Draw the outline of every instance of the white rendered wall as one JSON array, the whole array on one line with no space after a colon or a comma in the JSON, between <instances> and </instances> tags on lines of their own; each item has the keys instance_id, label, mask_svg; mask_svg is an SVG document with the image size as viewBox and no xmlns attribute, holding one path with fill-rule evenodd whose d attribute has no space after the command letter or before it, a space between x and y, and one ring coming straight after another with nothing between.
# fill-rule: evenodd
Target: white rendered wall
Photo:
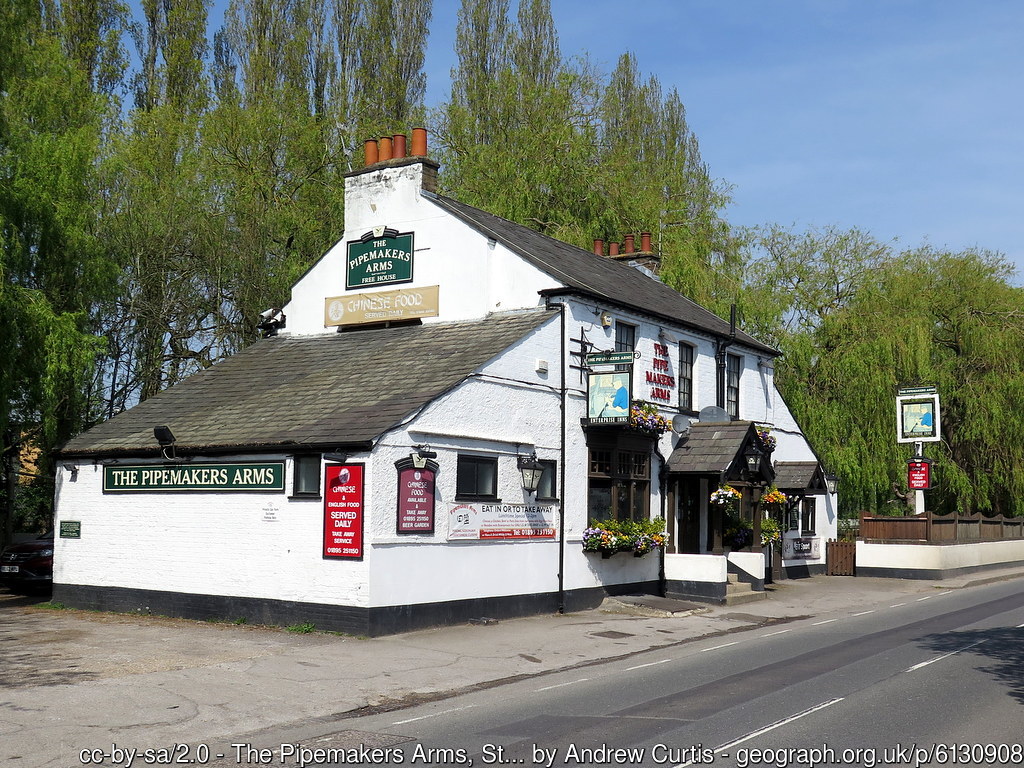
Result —
<instances>
[{"instance_id":1,"label":"white rendered wall","mask_svg":"<svg viewBox=\"0 0 1024 768\"><path fill-rule=\"evenodd\" d=\"M985 542L952 545L902 544L881 544L856 541L856 563L858 568L877 568L919 571L946 571L960 569L975 569L1024 562L1024 540Z\"/></svg>"},{"instance_id":2,"label":"white rendered wall","mask_svg":"<svg viewBox=\"0 0 1024 768\"><path fill-rule=\"evenodd\" d=\"M418 163L374 171L346 179L345 231L341 239L293 286L291 300L284 308L288 323L282 333L305 335L337 332L334 327L324 327L325 298L440 285L438 318L424 318L424 322L451 321L481 318L495 312L540 306L540 289L557 287L557 282L503 246L486 237L448 213L421 191L423 166ZM413 282L345 290L346 242L359 239L377 226L414 233Z\"/></svg>"},{"instance_id":3,"label":"white rendered wall","mask_svg":"<svg viewBox=\"0 0 1024 768\"><path fill-rule=\"evenodd\" d=\"M245 456L216 457L215 462L285 460L285 492L267 493L148 492L102 493L102 466L82 462L75 481L61 468L58 484L57 529L63 520L81 521L81 539L55 539L55 582L61 584L107 586L189 593L288 600L337 605L368 606L368 561L322 559L323 501L289 499L294 467L290 456ZM126 460L122 463L142 464L148 462Z\"/></svg>"}]
</instances>

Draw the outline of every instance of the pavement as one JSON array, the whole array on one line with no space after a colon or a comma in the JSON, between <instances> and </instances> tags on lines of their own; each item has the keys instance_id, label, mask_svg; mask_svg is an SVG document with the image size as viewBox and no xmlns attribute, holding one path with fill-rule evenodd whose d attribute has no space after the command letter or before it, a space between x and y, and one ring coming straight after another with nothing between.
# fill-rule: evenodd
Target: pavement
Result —
<instances>
[{"instance_id":1,"label":"pavement","mask_svg":"<svg viewBox=\"0 0 1024 768\"><path fill-rule=\"evenodd\" d=\"M729 608L647 596L610 598L598 609L577 613L471 623L371 639L321 632L298 633L279 628L48 608L34 600L0 592L0 763L17 768L71 768L85 764L82 749L107 753L91 764L118 765L111 745L140 750L183 744L228 744L229 740L259 743L262 734L289 729L328 741L351 731L353 714L397 709L515 680L584 666L693 641L813 617L848 614L900 598L1024 577L1024 569L1016 568L941 581L819 576L770 584L768 599ZM235 758L208 763L237 767ZM361 744L372 735L353 731Z\"/></svg>"}]
</instances>

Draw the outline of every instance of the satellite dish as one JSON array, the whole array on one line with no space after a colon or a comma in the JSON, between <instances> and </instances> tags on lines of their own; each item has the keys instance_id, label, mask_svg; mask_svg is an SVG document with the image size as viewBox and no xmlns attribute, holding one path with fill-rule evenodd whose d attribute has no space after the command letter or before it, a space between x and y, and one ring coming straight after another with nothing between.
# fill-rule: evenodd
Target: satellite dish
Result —
<instances>
[{"instance_id":1,"label":"satellite dish","mask_svg":"<svg viewBox=\"0 0 1024 768\"><path fill-rule=\"evenodd\" d=\"M726 409L716 406L708 406L701 409L698 416L699 423L714 423L729 422L732 420Z\"/></svg>"},{"instance_id":2,"label":"satellite dish","mask_svg":"<svg viewBox=\"0 0 1024 768\"><path fill-rule=\"evenodd\" d=\"M689 417L683 414L678 414L672 417L671 424L672 431L678 434L685 434L689 429L690 425L690 421Z\"/></svg>"}]
</instances>

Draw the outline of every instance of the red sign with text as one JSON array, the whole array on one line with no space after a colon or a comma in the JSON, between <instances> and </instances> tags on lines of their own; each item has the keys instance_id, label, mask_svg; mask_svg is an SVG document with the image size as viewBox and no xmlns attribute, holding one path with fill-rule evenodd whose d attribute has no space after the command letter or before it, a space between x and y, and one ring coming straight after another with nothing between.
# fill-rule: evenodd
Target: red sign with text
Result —
<instances>
[{"instance_id":1,"label":"red sign with text","mask_svg":"<svg viewBox=\"0 0 1024 768\"><path fill-rule=\"evenodd\" d=\"M435 472L428 468L412 468L400 469L398 483L398 500L397 533L434 533L435 510L434 495Z\"/></svg>"},{"instance_id":2,"label":"red sign with text","mask_svg":"<svg viewBox=\"0 0 1024 768\"><path fill-rule=\"evenodd\" d=\"M327 464L325 470L323 558L350 558L361 559L363 555L364 487L363 481L364 466L359 464L337 465Z\"/></svg>"},{"instance_id":3,"label":"red sign with text","mask_svg":"<svg viewBox=\"0 0 1024 768\"><path fill-rule=\"evenodd\" d=\"M908 466L908 488L911 490L927 490L931 489L931 484L930 471L931 461L926 459L924 460L911 460L907 462Z\"/></svg>"}]
</instances>

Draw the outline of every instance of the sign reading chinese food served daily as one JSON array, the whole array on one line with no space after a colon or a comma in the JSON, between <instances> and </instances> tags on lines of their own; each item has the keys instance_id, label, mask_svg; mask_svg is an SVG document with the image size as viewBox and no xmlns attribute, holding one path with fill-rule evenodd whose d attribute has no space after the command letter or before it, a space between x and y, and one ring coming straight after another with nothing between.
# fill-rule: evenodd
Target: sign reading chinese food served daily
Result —
<instances>
[{"instance_id":1,"label":"sign reading chinese food served daily","mask_svg":"<svg viewBox=\"0 0 1024 768\"><path fill-rule=\"evenodd\" d=\"M411 282L413 278L413 233L400 234L393 230L380 230L366 234L360 240L347 242L346 289L351 289L384 284L394 284Z\"/></svg>"},{"instance_id":2,"label":"sign reading chinese food served daily","mask_svg":"<svg viewBox=\"0 0 1024 768\"><path fill-rule=\"evenodd\" d=\"M470 504L449 504L449 540L508 540L553 539L555 535L555 523L556 507L552 505L494 504L470 503Z\"/></svg>"},{"instance_id":3,"label":"sign reading chinese food served daily","mask_svg":"<svg viewBox=\"0 0 1024 768\"><path fill-rule=\"evenodd\" d=\"M257 463L148 465L125 465L117 464L104 466L103 489L104 493L123 492L216 491L284 491L284 462Z\"/></svg>"},{"instance_id":4,"label":"sign reading chinese food served daily","mask_svg":"<svg viewBox=\"0 0 1024 768\"><path fill-rule=\"evenodd\" d=\"M932 460L923 458L915 458L907 461L908 473L908 488L911 490L929 490L932 488L931 477L931 468Z\"/></svg>"},{"instance_id":5,"label":"sign reading chinese food served daily","mask_svg":"<svg viewBox=\"0 0 1024 768\"><path fill-rule=\"evenodd\" d=\"M435 480L435 472L429 468L410 467L399 470L398 487L397 533L434 533L435 508L434 490Z\"/></svg>"},{"instance_id":6,"label":"sign reading chinese food served daily","mask_svg":"<svg viewBox=\"0 0 1024 768\"><path fill-rule=\"evenodd\" d=\"M360 464L326 464L325 472L323 558L348 558L361 559L363 554L364 487L363 482L364 466Z\"/></svg>"},{"instance_id":7,"label":"sign reading chinese food served daily","mask_svg":"<svg viewBox=\"0 0 1024 768\"><path fill-rule=\"evenodd\" d=\"M325 301L325 312L324 323L325 327L363 324L428 317L436 317L439 313L439 286L429 286L421 288L411 288L350 295L339 297L328 297Z\"/></svg>"}]
</instances>

